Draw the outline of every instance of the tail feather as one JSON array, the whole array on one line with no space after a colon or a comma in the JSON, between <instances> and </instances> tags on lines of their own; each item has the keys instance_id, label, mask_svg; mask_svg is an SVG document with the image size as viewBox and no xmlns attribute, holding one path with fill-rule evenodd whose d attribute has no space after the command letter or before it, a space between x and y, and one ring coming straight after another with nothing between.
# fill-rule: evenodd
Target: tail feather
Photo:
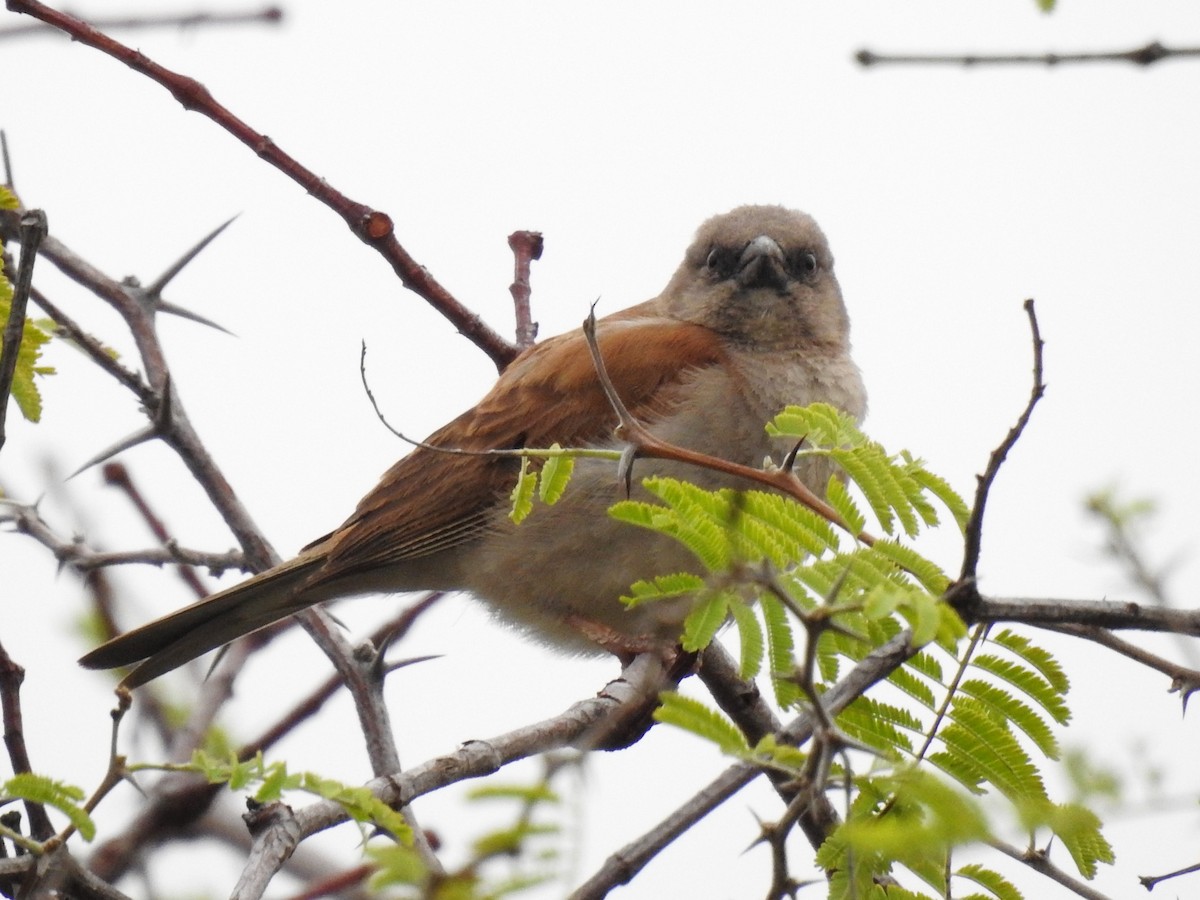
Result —
<instances>
[{"instance_id":1,"label":"tail feather","mask_svg":"<svg viewBox=\"0 0 1200 900\"><path fill-rule=\"evenodd\" d=\"M110 668L139 664L121 683L125 687L134 688L203 654L327 598L325 594L304 589L304 582L323 564L323 554L306 554L166 616L116 637L82 657L79 663L88 668Z\"/></svg>"}]
</instances>

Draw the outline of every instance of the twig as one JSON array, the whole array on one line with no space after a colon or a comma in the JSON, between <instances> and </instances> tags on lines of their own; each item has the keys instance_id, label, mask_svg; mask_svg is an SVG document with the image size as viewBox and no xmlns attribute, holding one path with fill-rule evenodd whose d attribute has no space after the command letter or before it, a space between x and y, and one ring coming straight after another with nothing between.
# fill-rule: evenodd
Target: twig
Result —
<instances>
[{"instance_id":1,"label":"twig","mask_svg":"<svg viewBox=\"0 0 1200 900\"><path fill-rule=\"evenodd\" d=\"M142 564L158 566L173 564L205 567L215 576L231 569L249 570L244 556L240 551L232 550L221 553L212 553L182 547L170 540L165 547L126 551L99 551L91 548L78 539L67 539L55 532L45 521L34 506L9 500L0 500L0 522L10 521L20 533L27 534L51 552L59 562L84 575L106 567L117 565Z\"/></svg>"},{"instance_id":2,"label":"twig","mask_svg":"<svg viewBox=\"0 0 1200 900\"><path fill-rule=\"evenodd\" d=\"M261 751L267 750L303 722L315 715L321 708L345 683L336 673L328 678L305 698L297 703L274 724L259 736L245 743L237 752L238 758L243 761L251 758ZM432 592L382 625L368 639L377 646L390 641L406 633L416 619L444 595L439 592ZM385 669L389 673L399 666L390 663ZM406 665L419 660L407 660Z\"/></svg>"},{"instance_id":3,"label":"twig","mask_svg":"<svg viewBox=\"0 0 1200 900\"><path fill-rule=\"evenodd\" d=\"M1157 876L1139 876L1139 881L1146 890L1150 891L1161 882L1185 875L1195 873L1200 871L1200 862L1180 869Z\"/></svg>"},{"instance_id":4,"label":"twig","mask_svg":"<svg viewBox=\"0 0 1200 900\"><path fill-rule=\"evenodd\" d=\"M132 480L127 468L123 464L110 462L103 467L103 475L105 483L122 491L133 505L158 541L165 546L174 546L174 539L167 530L160 517L156 514ZM203 584L192 567L181 565L178 570L179 575L199 600L211 594L210 589Z\"/></svg>"},{"instance_id":5,"label":"twig","mask_svg":"<svg viewBox=\"0 0 1200 900\"><path fill-rule=\"evenodd\" d=\"M738 762L648 832L614 853L590 879L570 895L570 900L600 900L616 887L632 880L660 851L761 774L762 768ZM827 711L834 716L916 653L911 644L911 632L905 630L868 654L840 681L822 696ZM780 740L797 745L809 740L813 732L811 718L805 713L789 723L778 736Z\"/></svg>"},{"instance_id":6,"label":"twig","mask_svg":"<svg viewBox=\"0 0 1200 900\"><path fill-rule=\"evenodd\" d=\"M0 643L0 704L3 716L4 740L13 773L28 773L32 771L24 737L23 718L20 700L20 688L25 676L24 668L11 659L4 647ZM30 835L41 842L54 836L54 829L42 804L25 801L30 827Z\"/></svg>"},{"instance_id":7,"label":"twig","mask_svg":"<svg viewBox=\"0 0 1200 900\"><path fill-rule=\"evenodd\" d=\"M459 331L487 354L500 370L516 356L517 349L489 327L480 317L461 304L422 266L416 262L395 238L392 220L386 213L350 199L278 147L272 139L256 131L218 102L204 85L194 79L169 70L137 51L114 40L81 20L32 0L7 0L8 9L28 14L61 30L76 40L109 55L162 86L187 110L198 112L212 120L340 216L355 236L376 250L388 262L403 284L445 316Z\"/></svg>"},{"instance_id":8,"label":"twig","mask_svg":"<svg viewBox=\"0 0 1200 900\"><path fill-rule=\"evenodd\" d=\"M516 231L509 235L508 244L514 255L514 281L509 290L514 300L516 323L516 343L518 348L524 349L534 344L539 326L533 321L530 301L531 293L530 279L531 261L540 259L544 248L543 236L540 232L526 231Z\"/></svg>"},{"instance_id":9,"label":"twig","mask_svg":"<svg viewBox=\"0 0 1200 900\"><path fill-rule=\"evenodd\" d=\"M991 453L985 472L978 480L973 507L965 529L964 557L958 584L974 585L981 550L983 521L988 496L993 483L1007 456L1021 436L1028 423L1034 408L1046 391L1043 379L1043 341L1041 337L1033 300L1028 298L1023 305L1029 319L1033 349L1033 381L1030 396L1023 411L1000 445Z\"/></svg>"},{"instance_id":10,"label":"twig","mask_svg":"<svg viewBox=\"0 0 1200 900\"><path fill-rule=\"evenodd\" d=\"M1189 696L1200 688L1200 671L1180 665L1150 652L1118 637L1107 630L1093 626L1069 624L1053 625L1043 623L1041 627L1095 642L1171 678L1170 691L1180 693L1185 712Z\"/></svg>"},{"instance_id":11,"label":"twig","mask_svg":"<svg viewBox=\"0 0 1200 900\"><path fill-rule=\"evenodd\" d=\"M35 287L31 292L31 300L45 312L58 326L59 336L72 342L80 349L96 364L116 380L130 390L144 403L150 402L154 395L152 389L144 382L138 374L124 367L103 343L85 331L67 314Z\"/></svg>"},{"instance_id":12,"label":"twig","mask_svg":"<svg viewBox=\"0 0 1200 900\"><path fill-rule=\"evenodd\" d=\"M897 55L881 54L865 49L858 51L854 57L862 67L885 64L934 65L952 65L966 67L990 65L1033 65L1056 66L1061 64L1103 62L1126 62L1145 67L1166 59L1200 56L1200 48L1168 48L1155 40L1143 46L1125 51L1029 54L953 54L949 55L933 54Z\"/></svg>"},{"instance_id":13,"label":"twig","mask_svg":"<svg viewBox=\"0 0 1200 900\"><path fill-rule=\"evenodd\" d=\"M980 597L968 610L970 622L993 622L1008 621L1040 626L1081 625L1112 629L1129 629L1158 632L1170 632L1200 636L1200 610L1182 610L1164 609L1131 602L1109 601L1086 601L1057 599L985 598Z\"/></svg>"},{"instance_id":14,"label":"twig","mask_svg":"<svg viewBox=\"0 0 1200 900\"><path fill-rule=\"evenodd\" d=\"M1048 877L1087 900L1110 900L1107 896L1092 888L1088 885L1072 877L1052 863L1045 852L1032 850L1022 851L1002 841L990 839L985 842L993 848L1028 866L1039 873Z\"/></svg>"},{"instance_id":15,"label":"twig","mask_svg":"<svg viewBox=\"0 0 1200 900\"><path fill-rule=\"evenodd\" d=\"M740 678L733 660L723 646L714 640L702 653L697 673L719 706L742 731L751 747L767 735L779 732L782 726L769 705L764 701L756 685ZM815 791L808 799L812 802L801 813L798 820L801 829L812 847L817 850L830 835L839 822L839 815L826 795ZM792 775L769 770L767 774L781 798L789 805L797 796L797 786Z\"/></svg>"},{"instance_id":16,"label":"twig","mask_svg":"<svg viewBox=\"0 0 1200 900\"><path fill-rule=\"evenodd\" d=\"M269 6L257 11L221 13L199 12L186 14L113 18L96 17L89 20L93 27L111 30L141 30L164 27L193 28L206 25L234 25L264 23L277 24L283 21L283 10L276 6ZM47 25L20 25L0 28L0 39L8 39L60 33L60 29Z\"/></svg>"},{"instance_id":17,"label":"twig","mask_svg":"<svg viewBox=\"0 0 1200 900\"><path fill-rule=\"evenodd\" d=\"M22 250L8 318L5 325L0 346L0 449L6 440L6 417L25 327L26 310L32 284L32 273L39 246L48 233L47 217L42 210L29 210L22 215L20 221L20 241Z\"/></svg>"},{"instance_id":18,"label":"twig","mask_svg":"<svg viewBox=\"0 0 1200 900\"><path fill-rule=\"evenodd\" d=\"M662 665L650 654L641 654L624 669L620 678L608 684L597 697L579 701L559 715L488 740L470 740L454 753L439 757L384 778L377 778L365 785L378 798L394 807L406 806L418 797L463 780L490 775L512 762L549 750L570 746L579 739L585 739L597 723L631 705L640 706L644 701L647 677L656 680ZM261 896L271 878L299 843L309 836L348 820L348 815L342 805L329 801L319 801L297 811L288 825L271 829L257 842L234 893L241 900L255 900Z\"/></svg>"}]
</instances>

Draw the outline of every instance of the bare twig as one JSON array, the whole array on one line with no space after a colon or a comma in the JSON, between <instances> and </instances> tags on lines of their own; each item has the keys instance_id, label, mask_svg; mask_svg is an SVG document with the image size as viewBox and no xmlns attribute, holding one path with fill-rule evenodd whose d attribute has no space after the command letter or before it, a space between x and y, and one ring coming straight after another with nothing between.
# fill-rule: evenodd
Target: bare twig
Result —
<instances>
[{"instance_id":1,"label":"bare twig","mask_svg":"<svg viewBox=\"0 0 1200 900\"><path fill-rule=\"evenodd\" d=\"M344 684L340 676L335 673L295 705L261 735L245 743L238 751L238 758L244 761L255 756L258 752L267 750L303 722L315 715L321 708ZM439 592L432 592L379 627L369 638L372 644L380 646L406 633L416 619L444 595ZM389 673L399 666L390 663L385 669ZM418 660L407 660L406 665Z\"/></svg>"},{"instance_id":2,"label":"bare twig","mask_svg":"<svg viewBox=\"0 0 1200 900\"><path fill-rule=\"evenodd\" d=\"M20 700L20 688L25 676L24 668L11 659L4 647L0 644L0 705L3 715L4 741L14 774L32 772L24 737L23 718ZM25 805L29 819L31 836L40 841L48 840L55 832L42 804L26 801Z\"/></svg>"},{"instance_id":3,"label":"bare twig","mask_svg":"<svg viewBox=\"0 0 1200 900\"><path fill-rule=\"evenodd\" d=\"M983 475L979 477L974 502L965 532L964 557L959 579L959 585L973 585L981 552L983 519L989 493L995 479L1008 454L1017 443L1028 423L1034 408L1046 391L1043 379L1043 342L1040 333L1033 300L1028 298L1023 305L1029 319L1033 349L1033 381L1030 396L1023 411L1000 445L990 455L987 467Z\"/></svg>"},{"instance_id":4,"label":"bare twig","mask_svg":"<svg viewBox=\"0 0 1200 900\"><path fill-rule=\"evenodd\" d=\"M1185 875L1192 874L1200 871L1200 862L1180 869L1157 876L1140 876L1139 881L1146 890L1150 891L1160 883L1169 880Z\"/></svg>"},{"instance_id":5,"label":"bare twig","mask_svg":"<svg viewBox=\"0 0 1200 900\"><path fill-rule=\"evenodd\" d=\"M516 355L517 349L489 327L479 316L460 303L422 266L416 262L395 238L392 220L386 213L350 199L278 147L272 139L258 132L218 102L202 83L165 68L139 52L114 40L81 20L32 0L7 0L8 9L28 14L59 29L76 40L109 55L162 86L186 109L208 117L339 215L358 238L376 250L388 262L403 284L445 316L459 331L487 354L500 370Z\"/></svg>"},{"instance_id":6,"label":"bare twig","mask_svg":"<svg viewBox=\"0 0 1200 900\"><path fill-rule=\"evenodd\" d=\"M213 13L200 11L188 14L160 15L116 18L93 17L88 22L94 27L109 30L142 30L165 27L176 27L182 30L214 25L277 24L283 21L283 10L277 6L268 6L260 10L244 12ZM47 25L30 24L0 28L0 40L61 33L60 29Z\"/></svg>"},{"instance_id":7,"label":"bare twig","mask_svg":"<svg viewBox=\"0 0 1200 900\"><path fill-rule=\"evenodd\" d=\"M1039 873L1052 879L1086 900L1109 900L1108 897L1086 884L1072 877L1051 862L1045 852L1031 849L1024 851L998 840L991 839L986 842L995 849L1028 866Z\"/></svg>"},{"instance_id":8,"label":"bare twig","mask_svg":"<svg viewBox=\"0 0 1200 900\"><path fill-rule=\"evenodd\" d=\"M1087 601L1056 599L1037 600L1033 599L980 598L969 608L970 621L990 622L1009 621L1038 626L1081 625L1112 629L1127 629L1184 634L1200 637L1200 610L1176 610L1118 601Z\"/></svg>"},{"instance_id":9,"label":"bare twig","mask_svg":"<svg viewBox=\"0 0 1200 900\"><path fill-rule=\"evenodd\" d=\"M165 546L174 546L174 540L159 516L155 513L133 481L126 467L119 463L107 463L103 469L105 483L122 491L134 506L156 539ZM193 567L181 565L178 570L180 576L198 599L206 597L212 591L201 582Z\"/></svg>"},{"instance_id":10,"label":"bare twig","mask_svg":"<svg viewBox=\"0 0 1200 900\"><path fill-rule=\"evenodd\" d=\"M172 541L160 548L125 551L101 551L93 549L77 538L68 539L55 532L40 515L36 507L7 500L0 500L0 522L11 522L19 532L27 534L50 551L59 562L84 575L109 566L139 564L159 566L170 564L205 567L215 576L231 569L248 570L244 555L239 551L233 550L222 553L212 553L182 547Z\"/></svg>"},{"instance_id":11,"label":"bare twig","mask_svg":"<svg viewBox=\"0 0 1200 900\"><path fill-rule=\"evenodd\" d=\"M454 783L492 774L511 762L550 750L573 745L577 740L586 739L597 723L630 705L640 706L644 701L648 678L655 683L661 671L661 664L650 654L641 654L624 669L620 678L608 684L598 696L577 702L559 716L520 728L492 739L469 741L454 753L433 759L399 773L371 781L366 785L376 796L393 807L406 806L418 797ZM234 893L241 900L253 900L261 896L271 878L299 842L315 833L346 821L348 817L344 808L335 802L320 801L297 811L287 826L270 829L257 843Z\"/></svg>"},{"instance_id":12,"label":"bare twig","mask_svg":"<svg viewBox=\"0 0 1200 900\"><path fill-rule=\"evenodd\" d=\"M1108 648L1132 660L1168 676L1171 680L1169 691L1179 693L1185 711L1190 695L1200 689L1200 672L1195 669L1180 665L1143 649L1113 634L1108 630L1092 626L1069 624L1054 625L1042 624L1043 628L1086 639Z\"/></svg>"},{"instance_id":13,"label":"bare twig","mask_svg":"<svg viewBox=\"0 0 1200 900\"><path fill-rule=\"evenodd\" d=\"M533 321L530 301L531 293L530 279L531 261L540 259L544 248L543 236L540 232L526 231L516 231L508 236L508 243L514 254L514 283L509 287L514 301L516 320L516 343L520 350L532 346L536 339L538 328L537 323Z\"/></svg>"},{"instance_id":14,"label":"bare twig","mask_svg":"<svg viewBox=\"0 0 1200 900\"><path fill-rule=\"evenodd\" d=\"M29 210L22 215L20 221L20 239L22 250L8 318L5 324L0 349L0 449L7 439L5 426L9 399L16 371L19 353L24 333L26 310L32 284L32 274L38 248L48 233L47 217L42 210Z\"/></svg>"},{"instance_id":15,"label":"bare twig","mask_svg":"<svg viewBox=\"0 0 1200 900\"><path fill-rule=\"evenodd\" d=\"M1168 48L1155 40L1143 46L1129 50L1068 53L1021 54L880 54L863 48L855 56L858 63L864 67L884 64L931 65L949 65L967 67L991 65L1034 65L1055 66L1064 64L1104 62L1126 62L1143 67L1168 59L1200 56L1200 47Z\"/></svg>"}]
</instances>

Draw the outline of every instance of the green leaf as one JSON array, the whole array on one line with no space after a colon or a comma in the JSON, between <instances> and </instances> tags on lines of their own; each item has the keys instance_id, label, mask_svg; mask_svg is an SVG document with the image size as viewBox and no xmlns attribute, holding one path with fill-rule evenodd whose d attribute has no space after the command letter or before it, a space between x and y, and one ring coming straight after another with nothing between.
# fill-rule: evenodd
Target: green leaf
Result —
<instances>
[{"instance_id":1,"label":"green leaf","mask_svg":"<svg viewBox=\"0 0 1200 900\"><path fill-rule=\"evenodd\" d=\"M715 744L725 753L731 755L743 755L750 751L744 735L731 722L718 712L698 701L675 692L664 692L660 697L661 705L654 712L655 720L681 728Z\"/></svg>"},{"instance_id":2,"label":"green leaf","mask_svg":"<svg viewBox=\"0 0 1200 900\"><path fill-rule=\"evenodd\" d=\"M542 468L539 486L539 498L548 505L553 505L560 499L566 488L572 475L575 461L573 457L562 455L547 458ZM555 451L561 450L559 443L553 443L549 449Z\"/></svg>"},{"instance_id":3,"label":"green leaf","mask_svg":"<svg viewBox=\"0 0 1200 900\"><path fill-rule=\"evenodd\" d=\"M641 580L630 586L631 593L620 598L621 602L631 608L646 602L696 594L706 588L706 583L701 577L688 573L678 573L656 577L651 581Z\"/></svg>"},{"instance_id":4,"label":"green leaf","mask_svg":"<svg viewBox=\"0 0 1200 900\"><path fill-rule=\"evenodd\" d=\"M1040 774L1028 755L1005 725L993 718L979 702L960 694L955 697L949 713L951 724L940 731L938 736L946 751L929 756L930 761L957 776L956 772L944 765L947 754L955 758L960 765L956 769L975 773L976 777L963 783L971 789L981 781L989 782L1014 803L1030 800L1045 800L1047 795Z\"/></svg>"},{"instance_id":5,"label":"green leaf","mask_svg":"<svg viewBox=\"0 0 1200 900\"><path fill-rule=\"evenodd\" d=\"M744 679L751 679L757 676L761 670L764 657L765 641L763 631L753 610L740 600L734 599L728 604L738 632L740 644L739 661L739 676Z\"/></svg>"},{"instance_id":6,"label":"green leaf","mask_svg":"<svg viewBox=\"0 0 1200 900\"><path fill-rule=\"evenodd\" d=\"M24 418L32 422L40 421L43 402L34 378L47 376L55 373L55 368L38 364L43 346L51 340L51 334L41 328L30 319L26 318L24 323L21 342L18 347L16 367L10 393ZM13 287L4 276L2 262L0 262L0 331L5 327L12 310Z\"/></svg>"},{"instance_id":7,"label":"green leaf","mask_svg":"<svg viewBox=\"0 0 1200 900\"><path fill-rule=\"evenodd\" d=\"M980 654L973 658L972 665L1006 681L1020 690L1041 706L1060 724L1066 724L1070 717L1070 711L1060 693L1039 674L1015 662L990 654Z\"/></svg>"},{"instance_id":8,"label":"green leaf","mask_svg":"<svg viewBox=\"0 0 1200 900\"><path fill-rule=\"evenodd\" d=\"M86 841L91 841L95 835L95 826L90 816L79 803L86 796L81 788L32 773L18 773L0 786L0 797L7 799L20 799L52 807L63 813Z\"/></svg>"},{"instance_id":9,"label":"green leaf","mask_svg":"<svg viewBox=\"0 0 1200 900\"><path fill-rule=\"evenodd\" d=\"M17 196L13 193L11 189L4 185L0 185L0 209L10 210L14 210L18 209L20 205Z\"/></svg>"},{"instance_id":10,"label":"green leaf","mask_svg":"<svg viewBox=\"0 0 1200 900\"><path fill-rule=\"evenodd\" d=\"M687 652L695 652L707 647L729 615L730 595L726 592L716 592L698 602L685 619L681 645Z\"/></svg>"},{"instance_id":11,"label":"green leaf","mask_svg":"<svg viewBox=\"0 0 1200 900\"><path fill-rule=\"evenodd\" d=\"M1050 827L1067 849L1081 874L1090 879L1097 875L1097 863L1112 864L1115 860L1115 855L1111 846L1100 831L1101 822L1094 812L1078 804L1053 804L1047 801L1032 801L1020 807L1023 826L1031 829L1044 825Z\"/></svg>"},{"instance_id":12,"label":"green leaf","mask_svg":"<svg viewBox=\"0 0 1200 900\"><path fill-rule=\"evenodd\" d=\"M538 477L536 472L530 469L528 457L523 457L517 481L512 490L510 497L512 506L509 517L513 522L519 524L531 513L533 505L533 496L537 486Z\"/></svg>"},{"instance_id":13,"label":"green leaf","mask_svg":"<svg viewBox=\"0 0 1200 900\"><path fill-rule=\"evenodd\" d=\"M798 702L802 696L802 692L796 684L778 676L790 676L794 668L794 637L786 611L779 599L768 593L758 598L767 638L768 658L776 700L780 707L786 709Z\"/></svg>"},{"instance_id":14,"label":"green leaf","mask_svg":"<svg viewBox=\"0 0 1200 900\"><path fill-rule=\"evenodd\" d=\"M914 753L911 739L898 729L902 728L918 735L923 734L923 725L909 711L901 707L886 704L865 696L860 696L837 716L837 723L850 737L878 750L883 754L894 759L904 756L910 756Z\"/></svg>"},{"instance_id":15,"label":"green leaf","mask_svg":"<svg viewBox=\"0 0 1200 900\"><path fill-rule=\"evenodd\" d=\"M985 709L998 721L1011 723L1027 735L1044 755L1052 759L1058 759L1060 753L1058 743L1049 726L1034 709L1003 689L979 679L967 679L960 684L959 690L962 694L979 700Z\"/></svg>"},{"instance_id":16,"label":"green leaf","mask_svg":"<svg viewBox=\"0 0 1200 900\"><path fill-rule=\"evenodd\" d=\"M826 500L835 510L847 525L851 534L858 534L866 529L866 519L849 493L843 479L832 475L826 487Z\"/></svg>"},{"instance_id":17,"label":"green leaf","mask_svg":"<svg viewBox=\"0 0 1200 900\"><path fill-rule=\"evenodd\" d=\"M1003 629L998 632L989 634L989 640L1006 648L1037 670L1059 694L1066 694L1069 690L1069 679L1061 665L1055 657L1047 651L1033 643L1029 638L1007 629Z\"/></svg>"},{"instance_id":18,"label":"green leaf","mask_svg":"<svg viewBox=\"0 0 1200 900\"><path fill-rule=\"evenodd\" d=\"M962 866L953 873L957 877L969 880L989 891L991 895L999 900L1023 900L1022 896L1015 886L1000 874L976 864L968 864Z\"/></svg>"},{"instance_id":19,"label":"green leaf","mask_svg":"<svg viewBox=\"0 0 1200 900\"><path fill-rule=\"evenodd\" d=\"M545 781L532 784L486 784L482 786L473 788L466 793L469 800L495 799L514 799L526 803L560 803L560 797Z\"/></svg>"}]
</instances>

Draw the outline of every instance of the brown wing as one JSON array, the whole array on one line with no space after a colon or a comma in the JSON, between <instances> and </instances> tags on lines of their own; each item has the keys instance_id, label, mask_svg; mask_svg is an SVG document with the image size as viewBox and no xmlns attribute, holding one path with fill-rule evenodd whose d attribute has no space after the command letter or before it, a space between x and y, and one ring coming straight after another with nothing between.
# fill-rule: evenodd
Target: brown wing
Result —
<instances>
[{"instance_id":1,"label":"brown wing","mask_svg":"<svg viewBox=\"0 0 1200 900\"><path fill-rule=\"evenodd\" d=\"M488 526L498 496L508 497L521 463L515 458L461 455L419 447L387 471L377 486L360 502L354 514L328 538L326 565L316 581L332 580L431 554L468 541ZM472 451L551 446L584 446L606 440L618 422L601 388L581 331L554 337L526 351L511 364L479 404L428 437L427 445ZM616 389L634 416L650 425L673 406L671 384L678 383L685 373L721 362L722 350L716 334L705 327L657 317L638 318L624 313L600 321L597 330L599 346Z\"/></svg>"}]
</instances>

